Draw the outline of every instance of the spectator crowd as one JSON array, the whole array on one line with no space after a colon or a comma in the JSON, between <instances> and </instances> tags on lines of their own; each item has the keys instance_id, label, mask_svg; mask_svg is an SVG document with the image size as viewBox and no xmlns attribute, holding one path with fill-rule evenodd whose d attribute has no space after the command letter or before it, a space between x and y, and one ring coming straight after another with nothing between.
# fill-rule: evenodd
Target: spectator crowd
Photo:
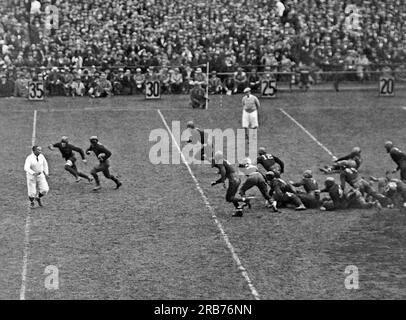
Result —
<instances>
[{"instance_id":1,"label":"spectator crowd","mask_svg":"<svg viewBox=\"0 0 406 320\"><path fill-rule=\"evenodd\" d=\"M73 0L3 0L0 9L0 94L5 90L17 95L23 94L27 81L43 76L48 94L83 95L137 94L144 91L145 79L151 78L160 80L164 92L186 92L197 82L206 85L205 64L209 62L214 91L238 92L246 85L256 81L258 73L293 72L303 69L314 71L353 71L359 80L365 79L370 71L380 70L384 66L400 67L406 60L406 0L306 0L234 0L120 0L112 1L90 0L85 1Z\"/></svg>"}]
</instances>

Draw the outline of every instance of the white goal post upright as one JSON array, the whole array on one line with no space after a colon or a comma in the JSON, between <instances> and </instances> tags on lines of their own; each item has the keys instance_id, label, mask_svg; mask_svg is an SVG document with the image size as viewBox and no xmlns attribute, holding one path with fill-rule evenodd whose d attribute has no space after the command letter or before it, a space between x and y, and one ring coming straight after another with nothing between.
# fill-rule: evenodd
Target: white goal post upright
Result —
<instances>
[{"instance_id":1,"label":"white goal post upright","mask_svg":"<svg viewBox=\"0 0 406 320\"><path fill-rule=\"evenodd\" d=\"M208 102L209 98L208 100L209 95L208 93L209 87L208 89L209 85L209 62L207 62L206 65L206 91L205 108L207 111L208 107Z\"/></svg>"}]
</instances>

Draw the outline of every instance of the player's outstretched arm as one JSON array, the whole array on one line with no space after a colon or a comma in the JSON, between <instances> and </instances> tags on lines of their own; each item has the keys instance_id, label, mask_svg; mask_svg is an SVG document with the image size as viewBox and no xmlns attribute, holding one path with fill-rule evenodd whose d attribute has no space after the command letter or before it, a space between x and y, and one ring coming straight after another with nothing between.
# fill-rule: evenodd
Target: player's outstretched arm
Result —
<instances>
[{"instance_id":1,"label":"player's outstretched arm","mask_svg":"<svg viewBox=\"0 0 406 320\"><path fill-rule=\"evenodd\" d=\"M71 146L72 148L72 150L78 152L81 156L82 160L85 160L85 154L83 150L84 149L79 148L81 147L77 147L73 145Z\"/></svg>"}]
</instances>

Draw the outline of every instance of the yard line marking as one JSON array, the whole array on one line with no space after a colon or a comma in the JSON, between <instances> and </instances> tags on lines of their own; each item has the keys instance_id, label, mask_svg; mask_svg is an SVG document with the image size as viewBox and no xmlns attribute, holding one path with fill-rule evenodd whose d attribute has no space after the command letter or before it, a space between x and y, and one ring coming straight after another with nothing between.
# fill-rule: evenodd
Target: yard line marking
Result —
<instances>
[{"instance_id":1,"label":"yard line marking","mask_svg":"<svg viewBox=\"0 0 406 320\"><path fill-rule=\"evenodd\" d=\"M248 284L252 294L256 300L260 300L259 295L250 278L246 269L242 264L233 246L230 241L228 236L219 220L218 219L213 208L194 174L186 160L176 140L163 115L158 108L157 111L161 118L168 132L171 136L173 142L176 146L183 162L187 168L192 178L195 183L197 189L201 195L204 202L206 206L209 210L227 246L231 253L233 258L242 274Z\"/></svg>"},{"instance_id":2,"label":"yard line marking","mask_svg":"<svg viewBox=\"0 0 406 320\"><path fill-rule=\"evenodd\" d=\"M33 124L32 141L32 146L36 145L35 144L36 136L36 130L37 114L37 110L35 110L34 113Z\"/></svg>"},{"instance_id":3,"label":"yard line marking","mask_svg":"<svg viewBox=\"0 0 406 320\"><path fill-rule=\"evenodd\" d=\"M313 140L323 149L333 158L335 157L333 153L318 140L304 127L282 108L279 108L280 111L298 126Z\"/></svg>"},{"instance_id":4,"label":"yard line marking","mask_svg":"<svg viewBox=\"0 0 406 320\"><path fill-rule=\"evenodd\" d=\"M29 246L29 235L30 231L31 219L30 212L27 213L27 214L25 226L24 247L23 260L22 277L22 281L20 291L20 300L25 300L26 285L27 269L28 264ZM36 109L34 112L33 124L32 141L32 146L36 145L35 144L36 136L37 111Z\"/></svg>"}]
</instances>

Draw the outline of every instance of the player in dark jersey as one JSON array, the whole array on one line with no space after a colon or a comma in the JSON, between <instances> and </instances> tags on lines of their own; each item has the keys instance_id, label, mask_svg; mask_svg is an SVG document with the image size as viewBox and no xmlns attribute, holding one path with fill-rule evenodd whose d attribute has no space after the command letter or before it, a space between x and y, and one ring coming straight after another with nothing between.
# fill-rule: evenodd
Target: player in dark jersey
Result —
<instances>
[{"instance_id":1,"label":"player in dark jersey","mask_svg":"<svg viewBox=\"0 0 406 320\"><path fill-rule=\"evenodd\" d=\"M385 144L385 148L387 152L388 153L389 153L393 161L397 164L397 168L396 169L391 172L394 173L400 170L400 180L406 181L406 154L399 149L399 148L395 147L391 141L387 141Z\"/></svg>"},{"instance_id":2,"label":"player in dark jersey","mask_svg":"<svg viewBox=\"0 0 406 320\"><path fill-rule=\"evenodd\" d=\"M380 201L384 205L387 201L386 197L379 193L372 187L370 183L359 175L358 171L354 168L346 168L340 172L340 176L341 186L344 191L345 189L345 184L348 183L352 188L357 189L361 192L363 196L368 195L374 199Z\"/></svg>"},{"instance_id":3,"label":"player in dark jersey","mask_svg":"<svg viewBox=\"0 0 406 320\"><path fill-rule=\"evenodd\" d=\"M261 164L266 171L266 172L271 171L276 172L280 174L284 173L284 164L282 160L281 160L277 157L271 154L267 153L265 148L261 147L262 148L259 148L257 160L257 164Z\"/></svg>"},{"instance_id":4,"label":"player in dark jersey","mask_svg":"<svg viewBox=\"0 0 406 320\"><path fill-rule=\"evenodd\" d=\"M271 197L269 195L268 190L268 186L264 177L258 170L258 168L254 165L252 165L251 161L248 157L244 163L240 164L239 167L241 174L245 175L246 179L242 185L239 192L242 198L246 198L246 192L250 189L256 186L260 191L263 197L265 198L267 207L271 207L275 212L277 211L276 202L272 201ZM248 206L251 207L250 203L248 201Z\"/></svg>"},{"instance_id":5,"label":"player in dark jersey","mask_svg":"<svg viewBox=\"0 0 406 320\"><path fill-rule=\"evenodd\" d=\"M321 204L320 199L320 192L317 181L313 178L311 170L306 170L303 174L303 178L297 182L290 181L289 183L294 187L297 195L301 200L306 207L307 208L319 208ZM303 191L297 189L301 187L305 190Z\"/></svg>"},{"instance_id":6,"label":"player in dark jersey","mask_svg":"<svg viewBox=\"0 0 406 320\"><path fill-rule=\"evenodd\" d=\"M79 172L76 166L76 157L74 156L74 152L79 153L81 157L83 162L86 163L85 154L82 149L71 144L70 145L67 136L63 136L60 142L49 145L48 148L52 151L56 148L60 150L62 157L66 160L65 166L65 170L67 171L75 177L77 182L81 181L80 176L86 179L91 183L93 179L89 176L81 172Z\"/></svg>"},{"instance_id":7,"label":"player in dark jersey","mask_svg":"<svg viewBox=\"0 0 406 320\"><path fill-rule=\"evenodd\" d=\"M330 199L323 199L320 209L324 211L330 211L346 209L348 205L348 202L342 189L341 186L336 183L334 177L327 177L324 183L326 187L319 192L323 193L325 192L329 194Z\"/></svg>"},{"instance_id":8,"label":"player in dark jersey","mask_svg":"<svg viewBox=\"0 0 406 320\"><path fill-rule=\"evenodd\" d=\"M340 158L335 158L334 161L335 163L331 166L325 166L324 168L320 168L320 171L327 174L335 173L339 173L343 166L352 167L357 169L358 170L362 163L361 150L359 147L355 147L351 150L353 151L347 155Z\"/></svg>"},{"instance_id":9,"label":"player in dark jersey","mask_svg":"<svg viewBox=\"0 0 406 320\"><path fill-rule=\"evenodd\" d=\"M219 151L217 151L214 156L212 160L212 167L218 168L218 173L221 175L219 179L211 183L211 187L212 186L222 183L223 185L228 178L228 187L226 193L226 201L232 203L237 211L232 215L235 217L242 217L243 213L242 209L248 205L248 199L241 198L235 196L241 183L241 180L238 175L236 171L228 161L224 159L222 153ZM239 205L241 201L242 205Z\"/></svg>"},{"instance_id":10,"label":"player in dark jersey","mask_svg":"<svg viewBox=\"0 0 406 320\"><path fill-rule=\"evenodd\" d=\"M300 199L295 193L293 187L280 178L279 174L272 171L268 171L265 176L268 184L270 187L269 195L277 201L277 207L285 207L288 205L294 205L296 210L306 210L306 208Z\"/></svg>"},{"instance_id":11,"label":"player in dark jersey","mask_svg":"<svg viewBox=\"0 0 406 320\"><path fill-rule=\"evenodd\" d=\"M116 189L118 189L122 184L115 176L111 175L109 170L110 164L109 159L112 154L105 146L98 142L98 136L94 136L90 137L90 143L91 143L90 147L86 150L86 154L90 155L92 150L99 160L99 164L91 170L91 174L94 178L96 183L94 190L98 190L101 188L100 183L99 177L98 177L97 173L101 171L107 179L113 180L116 184Z\"/></svg>"},{"instance_id":12,"label":"player in dark jersey","mask_svg":"<svg viewBox=\"0 0 406 320\"><path fill-rule=\"evenodd\" d=\"M376 207L379 211L382 207L379 201L367 202L361 192L357 189L351 189L346 194L339 184L336 183L333 177L328 177L325 181L325 188L319 192L328 192L331 199L324 199L320 208L321 210L326 211L330 211L348 209L368 209Z\"/></svg>"},{"instance_id":13,"label":"player in dark jersey","mask_svg":"<svg viewBox=\"0 0 406 320\"><path fill-rule=\"evenodd\" d=\"M195 143L200 143L202 147L201 148L199 156L201 161L202 161L213 155L206 155L205 152L205 147L207 147L207 145L208 135L202 130L196 127L193 121L189 121L187 124L187 128L190 129L191 134L191 138L186 142L197 144Z\"/></svg>"}]
</instances>

